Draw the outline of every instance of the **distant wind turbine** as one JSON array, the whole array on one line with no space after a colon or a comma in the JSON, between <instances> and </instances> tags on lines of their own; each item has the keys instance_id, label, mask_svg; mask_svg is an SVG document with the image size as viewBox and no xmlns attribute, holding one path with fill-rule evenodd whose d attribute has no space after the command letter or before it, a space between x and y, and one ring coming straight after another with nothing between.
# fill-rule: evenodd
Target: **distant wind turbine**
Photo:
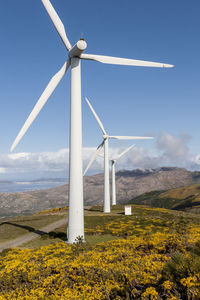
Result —
<instances>
[{"instance_id":1,"label":"distant wind turbine","mask_svg":"<svg viewBox=\"0 0 200 300\"><path fill-rule=\"evenodd\" d=\"M112 166L111 164L112 174L112 205L116 205L116 183L115 168L115 164L118 160L120 158L124 155L136 145L133 145L131 146L123 151L123 152L115 157L116 158L110 159ZM104 158L104 156L100 154L97 155L101 157L102 158Z\"/></svg>"},{"instance_id":2,"label":"distant wind turbine","mask_svg":"<svg viewBox=\"0 0 200 300\"><path fill-rule=\"evenodd\" d=\"M120 154L115 157L115 158L110 160L112 165L112 205L116 205L116 188L115 171L115 163L124 155L134 147L136 145L133 145L131 146L125 150Z\"/></svg>"},{"instance_id":3,"label":"distant wind turbine","mask_svg":"<svg viewBox=\"0 0 200 300\"><path fill-rule=\"evenodd\" d=\"M72 243L76 241L78 237L82 237L84 240L84 220L83 197L82 146L82 123L81 100L81 59L87 60L91 60L107 64L154 67L173 67L173 65L121 58L89 54L83 54L83 53L87 46L87 44L82 38L72 47L70 42L66 34L64 26L56 11L49 0L41 0L50 17L68 52L68 58L62 67L52 78L41 96L35 106L16 138L10 150L13 151L41 110L58 85L68 69L71 65L71 96L70 129L69 163L69 204L68 227L68 243Z\"/></svg>"},{"instance_id":4,"label":"distant wind turbine","mask_svg":"<svg viewBox=\"0 0 200 300\"><path fill-rule=\"evenodd\" d=\"M96 157L104 145L104 213L109 213L110 211L110 195L109 176L109 166L108 145L108 140L110 139L125 140L136 140L153 139L153 137L149 137L129 136L111 136L107 134L102 123L99 118L88 99L86 98L85 98L97 122L103 133L103 139L102 143L98 146L96 150L93 154L83 174L84 176L96 158Z\"/></svg>"}]
</instances>

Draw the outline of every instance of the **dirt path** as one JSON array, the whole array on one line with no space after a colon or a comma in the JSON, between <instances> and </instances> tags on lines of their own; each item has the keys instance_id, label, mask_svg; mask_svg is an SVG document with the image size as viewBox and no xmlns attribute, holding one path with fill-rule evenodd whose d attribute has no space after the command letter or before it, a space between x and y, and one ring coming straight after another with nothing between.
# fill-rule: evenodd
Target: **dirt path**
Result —
<instances>
[{"instance_id":1,"label":"dirt path","mask_svg":"<svg viewBox=\"0 0 200 300\"><path fill-rule=\"evenodd\" d=\"M41 235L49 232L65 224L67 221L66 216L65 218L48 225L38 230L35 230L35 232L26 234L21 237L15 239L4 243L0 243L0 252L1 252L5 249L9 248L16 247L29 241L34 239Z\"/></svg>"}]
</instances>

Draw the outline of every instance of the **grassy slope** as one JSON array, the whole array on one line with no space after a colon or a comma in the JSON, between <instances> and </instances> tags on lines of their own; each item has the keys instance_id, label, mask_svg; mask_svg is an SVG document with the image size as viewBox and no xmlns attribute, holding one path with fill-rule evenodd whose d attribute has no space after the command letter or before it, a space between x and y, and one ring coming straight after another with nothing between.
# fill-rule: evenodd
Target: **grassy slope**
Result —
<instances>
[{"instance_id":1,"label":"grassy slope","mask_svg":"<svg viewBox=\"0 0 200 300\"><path fill-rule=\"evenodd\" d=\"M152 209L145 206L132 205L132 216L124 216L124 205L118 205L114 207L113 206L111 214L103 214L103 210L102 206L95 206L85 211L85 239L88 244L93 245L102 242L106 242L110 240L119 239L134 234L138 236L142 231L149 227L151 231L155 232L164 230L165 226L171 226L175 231L175 229L190 223L197 224L200 222L200 217L180 211L175 211L156 208ZM21 246L20 248L37 248L51 244L55 244L59 241L66 241L67 223L61 227L54 230L54 232L40 237ZM130 222L129 226L121 224L126 224L126 222ZM112 226L108 226L108 224L112 224Z\"/></svg>"},{"instance_id":2,"label":"grassy slope","mask_svg":"<svg viewBox=\"0 0 200 300\"><path fill-rule=\"evenodd\" d=\"M26 300L28 295L31 299L60 299L73 300L78 299L83 300L124 299L200 299L200 244L195 244L200 238L200 217L186 212L132 205L132 216L124 216L124 206L118 206L112 209L112 214L102 214L102 207L98 206L86 210L85 222L86 242L73 245L56 242L65 240L66 226L56 229L54 233L39 238L31 244L27 244L25 248L38 248L33 250L28 249L20 250L15 249L6 250L0 254L0 292L2 300L15 299ZM58 210L50 211L50 217L58 215ZM59 212L63 216L62 208ZM40 248L43 244L48 246ZM44 216L48 217L47 212Z\"/></svg>"},{"instance_id":3,"label":"grassy slope","mask_svg":"<svg viewBox=\"0 0 200 300\"><path fill-rule=\"evenodd\" d=\"M102 206L96 206L89 208L85 208L85 222L86 242L92 245L101 242L106 242L110 240L121 238L123 236L128 236L130 233L138 235L143 229L153 224L154 228L153 231L160 230L166 225L166 222L174 223L176 219L176 223L184 222L199 222L199 217L197 216L182 212L162 209L149 209L148 207L135 205L132 206L132 216L124 216L124 205L118 205L114 207L113 206L111 214L103 214L103 210ZM43 212L36 215L18 217L10 219L0 223L0 243L17 238L18 237L52 223L66 216L66 208L62 208L60 209L55 209ZM36 248L50 244L54 244L61 241L66 241L67 223L59 228L57 228L52 232L43 235L21 246L20 248ZM124 220L132 222L131 227L122 232L118 225L122 223L126 221ZM112 230L107 224L109 223L114 224ZM133 230L132 225L136 224L136 228ZM154 219L158 221L151 221Z\"/></svg>"},{"instance_id":4,"label":"grassy slope","mask_svg":"<svg viewBox=\"0 0 200 300\"><path fill-rule=\"evenodd\" d=\"M158 207L170 209L181 210L189 211L195 213L199 213L200 211L200 187L199 183L194 185L188 186L173 189L166 191L154 191L146 193L135 198L130 201L129 203L140 205L148 205L152 207Z\"/></svg>"},{"instance_id":5,"label":"grassy slope","mask_svg":"<svg viewBox=\"0 0 200 300\"><path fill-rule=\"evenodd\" d=\"M12 240L20 236L22 236L28 233L33 232L43 227L59 220L63 218L63 215L59 215L55 214L56 215L49 214L51 215L38 215L24 216L12 218L7 219L0 222L0 243L3 243L7 241Z\"/></svg>"},{"instance_id":6,"label":"grassy slope","mask_svg":"<svg viewBox=\"0 0 200 300\"><path fill-rule=\"evenodd\" d=\"M28 216L24 216L16 217L5 219L0 222L0 244L14 239L39 229L56 221L66 217L66 223L63 227L42 236L37 239L30 242L24 245L24 247L29 246L33 247L37 247L51 243L57 243L55 242L66 240L67 224L67 215L68 207L64 207L62 208L57 208L40 212L36 214ZM99 215L102 215L103 208L97 206L92 209L85 207L85 214L87 222L92 226L96 222L102 222L97 220ZM93 244L94 243L115 239L116 238L108 234L103 237L97 236L95 237L90 236L86 239ZM110 215L116 215L116 213L122 212L122 207L116 207L114 211ZM95 222L94 215L96 219L97 218Z\"/></svg>"}]
</instances>

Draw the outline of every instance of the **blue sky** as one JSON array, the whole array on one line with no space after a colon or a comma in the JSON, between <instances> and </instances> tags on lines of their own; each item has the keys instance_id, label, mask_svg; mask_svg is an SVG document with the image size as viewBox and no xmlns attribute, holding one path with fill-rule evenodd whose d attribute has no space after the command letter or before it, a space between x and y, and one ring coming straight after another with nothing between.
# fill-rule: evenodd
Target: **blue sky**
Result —
<instances>
[{"instance_id":1,"label":"blue sky","mask_svg":"<svg viewBox=\"0 0 200 300\"><path fill-rule=\"evenodd\" d=\"M174 69L145 68L107 65L83 60L82 67L82 97L87 96L90 100L109 133L119 135L142 135L153 134L156 138L164 132L176 139L188 136L187 142L188 153L194 155L198 154L200 149L199 115L200 107L200 88L199 84L200 72L200 20L199 16L200 4L198 0L189 1L171 0L166 1L156 0L149 1L143 0L76 1L52 0L51 2L64 23L69 40L73 44L83 35L88 44L87 53L107 55L155 61L174 64ZM18 132L50 79L60 69L67 57L67 52L40 0L9 0L0 2L0 34L1 38L0 75L0 100L1 104L0 115L0 155L8 155L10 147ZM40 153L45 152L56 152L69 146L69 114L70 86L68 73L65 77L14 152ZM83 147L92 147L101 142L101 133L84 100L83 103ZM159 151L158 142L154 141L137 142L138 147L148 149L154 156ZM112 147L124 147L129 146L130 142L118 143L111 142Z\"/></svg>"}]
</instances>

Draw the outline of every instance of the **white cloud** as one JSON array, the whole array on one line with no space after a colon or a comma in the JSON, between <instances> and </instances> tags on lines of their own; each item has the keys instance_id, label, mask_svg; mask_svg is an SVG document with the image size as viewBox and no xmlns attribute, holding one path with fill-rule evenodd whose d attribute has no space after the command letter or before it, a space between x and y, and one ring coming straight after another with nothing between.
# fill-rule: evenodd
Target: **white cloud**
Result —
<instances>
[{"instance_id":1,"label":"white cloud","mask_svg":"<svg viewBox=\"0 0 200 300\"><path fill-rule=\"evenodd\" d=\"M186 135L182 135L177 137L163 131L157 138L155 143L155 147L152 151L136 146L117 161L116 168L119 169L150 168L154 168L162 166L171 166L184 167L190 169L200 169L200 156L192 155L189 151L188 142L189 144L190 137ZM57 177L62 176L66 177L68 175L69 159L69 149L62 149L56 152L28 153L5 154L0 155L0 174L2 178L15 176L19 178L24 176L24 178L31 177ZM94 147L83 148L83 167L84 169L96 148ZM103 159L99 156L91 168L89 174L103 171ZM118 147L116 148L110 148L110 158L114 158L125 148Z\"/></svg>"},{"instance_id":2,"label":"white cloud","mask_svg":"<svg viewBox=\"0 0 200 300\"><path fill-rule=\"evenodd\" d=\"M0 155L0 170L6 170L6 174L10 175L17 174L20 176L24 173L31 173L29 174L37 173L41 174L47 172L51 173L62 172L66 171L68 167L68 153L69 153L68 149L61 149L60 151L54 152L31 153L20 153L4 155Z\"/></svg>"},{"instance_id":3,"label":"white cloud","mask_svg":"<svg viewBox=\"0 0 200 300\"><path fill-rule=\"evenodd\" d=\"M196 154L195 161L198 165L199 163L200 165L200 154L198 154L197 156Z\"/></svg>"},{"instance_id":4,"label":"white cloud","mask_svg":"<svg viewBox=\"0 0 200 300\"><path fill-rule=\"evenodd\" d=\"M164 132L158 137L157 142L157 148L163 152L162 157L167 161L182 165L182 163L187 161L187 162L191 160L191 156L190 158L188 143L190 139L190 136L186 135L182 135L178 137L173 136L168 133Z\"/></svg>"},{"instance_id":5,"label":"white cloud","mask_svg":"<svg viewBox=\"0 0 200 300\"><path fill-rule=\"evenodd\" d=\"M26 153L23 152L19 153L9 154L8 157L12 160L16 160L21 159L19 158L25 159L29 157L29 153Z\"/></svg>"},{"instance_id":6,"label":"white cloud","mask_svg":"<svg viewBox=\"0 0 200 300\"><path fill-rule=\"evenodd\" d=\"M1 168L0 166L0 174L5 174L6 173L6 169L5 168Z\"/></svg>"}]
</instances>

